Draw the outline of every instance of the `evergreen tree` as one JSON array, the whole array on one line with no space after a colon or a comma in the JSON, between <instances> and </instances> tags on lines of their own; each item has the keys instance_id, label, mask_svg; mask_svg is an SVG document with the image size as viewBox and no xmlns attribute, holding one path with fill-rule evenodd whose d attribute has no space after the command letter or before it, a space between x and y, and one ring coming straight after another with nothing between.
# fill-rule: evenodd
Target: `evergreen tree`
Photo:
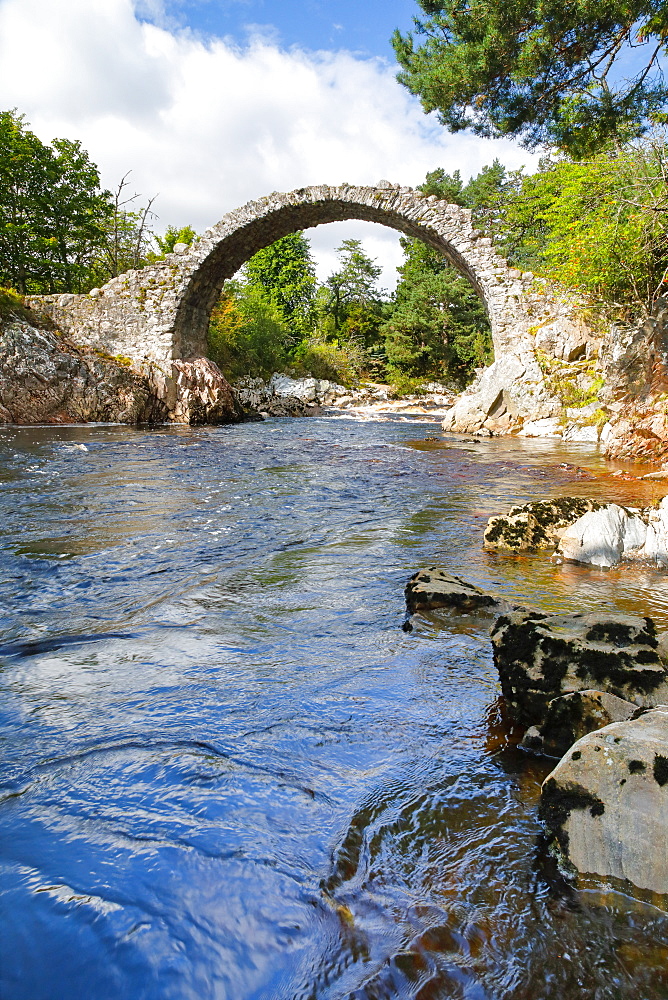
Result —
<instances>
[{"instance_id":1,"label":"evergreen tree","mask_svg":"<svg viewBox=\"0 0 668 1000\"><path fill-rule=\"evenodd\" d=\"M363 341L374 340L372 316L378 315L382 294L377 287L377 282L382 270L363 250L361 241L354 239L347 239L336 249L341 267L326 280L326 286L330 294L326 309L333 318L333 334L337 337L343 332L351 336L357 331L364 328Z\"/></svg>"},{"instance_id":2,"label":"evergreen tree","mask_svg":"<svg viewBox=\"0 0 668 1000\"><path fill-rule=\"evenodd\" d=\"M395 31L392 41L400 66L399 80L421 99L425 112L437 111L441 122L452 132L468 129L485 136L516 136L527 146L554 145L579 157L589 155L610 143L642 134L648 122L663 117L668 95L661 64L668 34L668 7L664 0L514 0L500 4L497 0L477 0L468 4L457 0L417 0L426 18L414 18L416 33ZM633 72L627 72L629 48L634 47Z\"/></svg>"},{"instance_id":3,"label":"evergreen tree","mask_svg":"<svg viewBox=\"0 0 668 1000\"><path fill-rule=\"evenodd\" d=\"M491 341L485 309L479 297L468 281L459 274L438 251L415 239L401 238L406 261L399 269L401 279L395 292L391 312L381 328L385 338L385 348L388 364L406 375L448 377L462 385L469 381L475 367L489 363L491 359Z\"/></svg>"}]
</instances>

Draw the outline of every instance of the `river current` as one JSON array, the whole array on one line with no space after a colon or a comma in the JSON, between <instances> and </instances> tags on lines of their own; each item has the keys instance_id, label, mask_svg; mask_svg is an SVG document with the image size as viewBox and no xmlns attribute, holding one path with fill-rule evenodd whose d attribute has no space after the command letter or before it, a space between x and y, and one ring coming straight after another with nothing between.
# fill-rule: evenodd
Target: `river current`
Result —
<instances>
[{"instance_id":1,"label":"river current","mask_svg":"<svg viewBox=\"0 0 668 1000\"><path fill-rule=\"evenodd\" d=\"M565 886L540 854L536 808L540 784L553 765L518 750L502 712L488 634L491 618L440 613L415 617L413 632L404 632L404 582L420 566L437 563L485 588L543 610L638 609L668 629L668 575L637 568L608 572L551 563L546 556L499 557L480 549L486 518L513 503L568 493L631 502L663 495L666 487L624 481L590 448L547 441L446 439L435 423L332 416L226 427L135 429L113 425L0 430L0 668L2 727L0 797L0 996L5 1000L391 1000L655 1000L668 997L668 915L657 906L600 883Z\"/></svg>"}]
</instances>

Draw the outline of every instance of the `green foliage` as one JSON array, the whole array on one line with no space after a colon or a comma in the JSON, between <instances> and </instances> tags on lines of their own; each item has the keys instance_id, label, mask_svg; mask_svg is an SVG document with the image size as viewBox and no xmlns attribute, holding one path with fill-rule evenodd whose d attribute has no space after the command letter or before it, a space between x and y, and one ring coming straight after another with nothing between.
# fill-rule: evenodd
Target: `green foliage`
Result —
<instances>
[{"instance_id":1,"label":"green foliage","mask_svg":"<svg viewBox=\"0 0 668 1000\"><path fill-rule=\"evenodd\" d=\"M367 346L374 342L379 322L373 319L374 314L379 318L379 309L382 296L377 287L377 281L382 269L363 251L361 241L347 238L337 249L340 266L324 283L330 297L324 299L324 313L332 316L334 338L343 333L344 339L355 339Z\"/></svg>"},{"instance_id":2,"label":"green foliage","mask_svg":"<svg viewBox=\"0 0 668 1000\"><path fill-rule=\"evenodd\" d=\"M450 378L463 385L470 380L475 368L491 361L491 338L485 308L470 283L451 266L439 252L417 240L402 238L406 262L399 268L401 279L394 294L393 307L382 328L388 365L393 371L411 377Z\"/></svg>"},{"instance_id":3,"label":"green foliage","mask_svg":"<svg viewBox=\"0 0 668 1000\"><path fill-rule=\"evenodd\" d=\"M581 408L599 400L599 395L604 383L594 359L571 362L562 361L537 350L535 354L550 391L560 399L564 407L573 408Z\"/></svg>"},{"instance_id":4,"label":"green foliage","mask_svg":"<svg viewBox=\"0 0 668 1000\"><path fill-rule=\"evenodd\" d=\"M668 146L664 139L653 138L579 162L564 160L544 163L538 173L524 178L519 188L508 197L503 213L504 251L517 264L582 292L590 299L618 309L624 319L648 312L659 295L665 291L668 267Z\"/></svg>"},{"instance_id":5,"label":"green foliage","mask_svg":"<svg viewBox=\"0 0 668 1000\"><path fill-rule=\"evenodd\" d=\"M150 227L153 198L143 205L136 205L139 194L127 195L127 173L113 194L101 189L98 169L78 141L55 139L50 146L43 143L27 127L24 117L15 111L0 112L0 281L25 293L84 292L131 268L139 268L172 249L175 242L190 242L195 235L190 227L169 227L163 240L157 240L161 255L155 253L156 239Z\"/></svg>"},{"instance_id":6,"label":"green foliage","mask_svg":"<svg viewBox=\"0 0 668 1000\"><path fill-rule=\"evenodd\" d=\"M392 41L401 69L398 79L420 99L426 112L437 111L440 121L452 132L470 129L483 136L517 136L529 149L541 144L554 145L577 156L587 156L603 148L610 140L623 141L642 134L648 123L660 117L668 97L660 63L668 28L668 11L664 0L510 0L479 0L465 5L458 0L417 0L426 18L414 18L415 33L395 31ZM625 64L631 44L635 51L633 76L625 76Z\"/></svg>"},{"instance_id":7,"label":"green foliage","mask_svg":"<svg viewBox=\"0 0 668 1000\"><path fill-rule=\"evenodd\" d=\"M180 229L170 224L167 228L163 237L155 235L155 241L160 251L160 255L155 255L155 259L163 259L168 253L172 253L176 244L183 244L190 246L196 238L197 234L191 226L187 225L180 228Z\"/></svg>"},{"instance_id":8,"label":"green foliage","mask_svg":"<svg viewBox=\"0 0 668 1000\"><path fill-rule=\"evenodd\" d=\"M134 207L140 195L136 193L131 195L126 192L129 173L122 178L113 194L107 193L106 216L104 223L102 245L92 264L90 279L94 284L103 284L110 279L130 269L139 269L156 258L154 251L155 237L150 225L151 220L156 217L151 207L155 198L151 198L144 206Z\"/></svg>"},{"instance_id":9,"label":"green foliage","mask_svg":"<svg viewBox=\"0 0 668 1000\"><path fill-rule=\"evenodd\" d=\"M13 111L0 112L0 281L25 293L80 291L89 287L90 270L96 254L103 244L104 228L109 212L107 193L100 190L98 171L78 142L62 139L54 141L52 146L45 145L28 129L22 116Z\"/></svg>"},{"instance_id":10,"label":"green foliage","mask_svg":"<svg viewBox=\"0 0 668 1000\"><path fill-rule=\"evenodd\" d=\"M226 284L210 319L208 345L208 356L215 361L228 378L234 380L244 375L267 378L274 372L283 370L290 359L287 346L291 339L291 333L278 306L257 286L243 286L239 283L230 281Z\"/></svg>"},{"instance_id":11,"label":"green foliage","mask_svg":"<svg viewBox=\"0 0 668 1000\"><path fill-rule=\"evenodd\" d=\"M497 158L490 165L484 166L479 174L463 184L459 170L455 170L453 174L448 174L441 168L427 173L425 182L417 188L424 193L472 210L472 223L491 237L500 233L503 208L506 202L521 184L522 176L521 171L507 171Z\"/></svg>"},{"instance_id":12,"label":"green foliage","mask_svg":"<svg viewBox=\"0 0 668 1000\"><path fill-rule=\"evenodd\" d=\"M30 319L30 314L24 303L24 298L13 289L4 287L0 287L0 321L11 316L17 316L24 319Z\"/></svg>"},{"instance_id":13,"label":"green foliage","mask_svg":"<svg viewBox=\"0 0 668 1000\"><path fill-rule=\"evenodd\" d=\"M260 290L268 300L272 302L291 331L289 339L294 345L311 332L313 324L313 300L316 286L315 267L310 250L310 244L301 232L295 232L284 237L253 255L243 268L244 283L248 288Z\"/></svg>"},{"instance_id":14,"label":"green foliage","mask_svg":"<svg viewBox=\"0 0 668 1000\"><path fill-rule=\"evenodd\" d=\"M291 362L290 371L299 376L310 376L320 379L326 379L348 386L355 384L367 369L368 359L365 351L351 343L340 345L312 340L303 342L298 348Z\"/></svg>"}]
</instances>

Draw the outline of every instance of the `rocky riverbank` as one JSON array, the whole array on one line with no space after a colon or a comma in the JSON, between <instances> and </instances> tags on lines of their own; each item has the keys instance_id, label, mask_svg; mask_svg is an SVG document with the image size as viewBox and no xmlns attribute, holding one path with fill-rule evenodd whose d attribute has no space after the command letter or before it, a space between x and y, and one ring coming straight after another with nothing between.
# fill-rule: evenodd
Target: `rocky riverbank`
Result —
<instances>
[{"instance_id":1,"label":"rocky riverbank","mask_svg":"<svg viewBox=\"0 0 668 1000\"><path fill-rule=\"evenodd\" d=\"M75 344L57 330L24 317L10 316L0 325L0 422L23 424L88 422L217 424L238 422L244 419L244 412L218 368L206 359L191 361L175 360L168 365L140 364Z\"/></svg>"},{"instance_id":2,"label":"rocky riverbank","mask_svg":"<svg viewBox=\"0 0 668 1000\"><path fill-rule=\"evenodd\" d=\"M602 323L603 330L570 316L545 314L530 331L534 341L530 347L497 359L490 367L479 371L473 382L453 402L442 423L444 430L481 436L514 434L521 437L551 437L600 445L606 457L668 466L668 296L657 303L653 314L637 325L624 327L610 321Z\"/></svg>"},{"instance_id":3,"label":"rocky riverbank","mask_svg":"<svg viewBox=\"0 0 668 1000\"><path fill-rule=\"evenodd\" d=\"M397 398L389 386L369 382L354 390L327 380L308 377L297 379L276 372L268 382L247 376L231 387L215 364L204 358L188 361L176 360L169 363L137 362L78 344L26 308L19 314L6 316L0 324L0 422L21 424L89 422L215 424L270 417L298 417L342 410L363 414L398 413L442 417L454 398L447 388L434 382L419 395Z\"/></svg>"},{"instance_id":4,"label":"rocky riverbank","mask_svg":"<svg viewBox=\"0 0 668 1000\"><path fill-rule=\"evenodd\" d=\"M441 383L427 383L419 393L399 396L391 385L366 381L357 388L352 389L328 380L311 377L295 378L275 372L267 383L261 378L248 377L238 381L233 387L236 397L244 407L267 416L299 416L331 411L347 411L360 415L405 414L413 416L427 415L436 420L441 419L455 399L454 393Z\"/></svg>"},{"instance_id":5,"label":"rocky riverbank","mask_svg":"<svg viewBox=\"0 0 668 1000\"><path fill-rule=\"evenodd\" d=\"M515 606L497 595L487 594L441 567L433 566L416 572L406 586L406 602L410 614L446 607L457 613L497 614L491 632L493 653L507 710L514 724L526 729L520 745L527 751L562 759L543 782L538 814L545 832L545 843L567 873L618 879L636 889L668 896L668 859L666 833L668 826L668 634L658 635L652 618L610 613L546 613Z\"/></svg>"}]
</instances>

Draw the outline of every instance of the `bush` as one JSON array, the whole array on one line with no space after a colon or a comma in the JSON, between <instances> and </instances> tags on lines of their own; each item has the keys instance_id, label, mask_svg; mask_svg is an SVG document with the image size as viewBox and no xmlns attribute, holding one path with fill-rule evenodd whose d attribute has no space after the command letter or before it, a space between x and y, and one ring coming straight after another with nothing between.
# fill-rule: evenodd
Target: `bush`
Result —
<instances>
[{"instance_id":1,"label":"bush","mask_svg":"<svg viewBox=\"0 0 668 1000\"><path fill-rule=\"evenodd\" d=\"M353 344L339 345L314 341L304 341L297 349L291 363L291 370L298 376L310 376L320 379L325 379L348 386L356 383L366 368L368 359L365 350Z\"/></svg>"},{"instance_id":2,"label":"bush","mask_svg":"<svg viewBox=\"0 0 668 1000\"><path fill-rule=\"evenodd\" d=\"M232 381L245 375L267 378L274 372L284 370L289 358L287 346L292 336L279 308L264 295L262 291L253 287L245 289L243 296L238 296L235 283L228 283L214 309L210 320L208 342L208 357L216 363L226 377Z\"/></svg>"}]
</instances>

